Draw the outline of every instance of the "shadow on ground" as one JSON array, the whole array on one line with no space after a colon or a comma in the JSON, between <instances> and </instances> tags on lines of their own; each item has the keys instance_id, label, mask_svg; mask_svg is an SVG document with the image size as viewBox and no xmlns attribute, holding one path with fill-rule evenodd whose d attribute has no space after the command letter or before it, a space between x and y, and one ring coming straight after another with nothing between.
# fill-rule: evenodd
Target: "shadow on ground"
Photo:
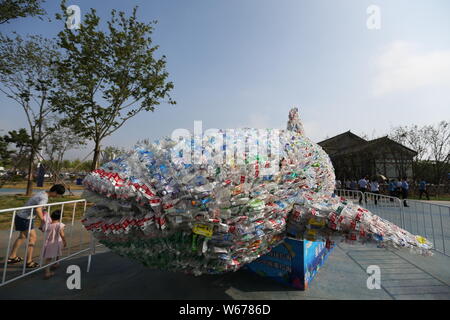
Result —
<instances>
[{"instance_id":1,"label":"shadow on ground","mask_svg":"<svg viewBox=\"0 0 450 320\"><path fill-rule=\"evenodd\" d=\"M395 299L450 299L448 257L412 257L408 252L403 256L385 250L360 246L337 245L307 291L298 291L244 270L222 275L207 275L196 277L182 274L148 269L140 264L107 251L96 254L93 258L90 273L86 272L87 256L79 257L63 263L54 278L45 281L41 272L16 281L0 288L0 299L176 299L181 300L186 299L201 300L230 299L273 299L294 300L317 299L356 299L372 300ZM382 269L383 277L382 288L377 290L368 290L367 285L367 275L365 266L378 263ZM66 285L67 277L66 270L69 265L77 265L82 269L81 290L69 290ZM434 269L428 268L434 264Z\"/></svg>"}]
</instances>

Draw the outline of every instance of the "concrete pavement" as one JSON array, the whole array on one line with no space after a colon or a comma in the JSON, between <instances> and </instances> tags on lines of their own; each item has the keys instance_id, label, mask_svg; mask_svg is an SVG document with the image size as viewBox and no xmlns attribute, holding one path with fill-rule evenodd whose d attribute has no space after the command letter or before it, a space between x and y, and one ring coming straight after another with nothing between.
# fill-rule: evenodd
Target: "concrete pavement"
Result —
<instances>
[{"instance_id":1,"label":"concrete pavement","mask_svg":"<svg viewBox=\"0 0 450 320\"><path fill-rule=\"evenodd\" d=\"M450 257L437 252L431 257L410 254L407 250L390 250L380 249L373 246L351 245L344 243L339 243L306 291L298 291L282 285L244 270L219 276L205 276L195 277L181 274L149 269L127 258L120 257L104 248L93 257L91 271L86 273L87 259L85 255L63 262L56 276L49 280L43 280L41 271L0 288L0 299L206 299L278 299L297 300L320 299L388 300L397 299L450 299ZM435 231L434 238L438 248L447 247L450 223L445 211L427 212L425 221L418 208L406 208L406 224L410 231L429 232ZM82 290L68 290L66 284L66 267L73 264L78 265L82 268ZM366 282L368 277L365 269L370 265L378 265L381 270L381 289L368 290ZM87 247L89 237L80 224L76 222L72 236L74 243ZM398 218L397 209L388 207L383 209L379 207L370 209L394 222ZM6 250L8 231L0 231L0 266L2 268ZM8 278L20 273L22 266L13 266L8 271ZM439 225L443 225L443 229L439 234Z\"/></svg>"},{"instance_id":2,"label":"concrete pavement","mask_svg":"<svg viewBox=\"0 0 450 320\"><path fill-rule=\"evenodd\" d=\"M91 272L86 273L87 257L80 257L63 263L56 276L49 280L42 280L42 273L38 273L12 283L0 288L0 299L206 299L281 299L292 300L325 299L383 300L402 299L450 299L450 258L438 253L431 257L413 255L403 251L388 251L371 246L351 245L340 243L333 251L307 291L297 291L244 270L218 276L209 275L197 277L174 273L149 269L127 258L120 257L105 249L93 256ZM67 266L72 264L79 265L82 270L81 290L67 290L66 281L68 276L65 272ZM379 265L381 269L381 289L369 290L366 285L367 277L366 269L367 265Z\"/></svg>"}]
</instances>

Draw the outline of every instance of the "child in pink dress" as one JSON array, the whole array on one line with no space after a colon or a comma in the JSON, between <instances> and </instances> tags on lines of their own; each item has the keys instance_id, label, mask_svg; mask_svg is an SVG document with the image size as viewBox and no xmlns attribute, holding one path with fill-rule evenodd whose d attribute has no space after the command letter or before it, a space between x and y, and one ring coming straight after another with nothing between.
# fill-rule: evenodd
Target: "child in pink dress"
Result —
<instances>
[{"instance_id":1,"label":"child in pink dress","mask_svg":"<svg viewBox=\"0 0 450 320\"><path fill-rule=\"evenodd\" d=\"M58 258L62 253L62 248L67 246L65 237L64 230L65 225L60 222L61 214L61 210L57 210L51 213L51 222L48 222L45 226L45 239L43 256L45 260L45 264L49 264L53 258ZM45 267L45 273L44 278L47 279L54 275L50 267Z\"/></svg>"}]
</instances>

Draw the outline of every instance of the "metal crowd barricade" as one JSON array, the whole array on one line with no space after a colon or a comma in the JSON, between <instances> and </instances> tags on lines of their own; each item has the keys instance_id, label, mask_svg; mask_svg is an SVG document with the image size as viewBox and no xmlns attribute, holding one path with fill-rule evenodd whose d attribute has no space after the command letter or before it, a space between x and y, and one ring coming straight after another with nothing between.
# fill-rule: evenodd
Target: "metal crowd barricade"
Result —
<instances>
[{"instance_id":1,"label":"metal crowd barricade","mask_svg":"<svg viewBox=\"0 0 450 320\"><path fill-rule=\"evenodd\" d=\"M364 199L361 203L361 205L375 214L393 223L414 234L423 236L429 240L433 245L434 250L450 257L450 206L435 204L428 201L413 200L407 199L405 200L385 195L365 192ZM344 190L340 189L335 191L336 195L355 201L361 198L361 192L354 190Z\"/></svg>"},{"instance_id":2,"label":"metal crowd barricade","mask_svg":"<svg viewBox=\"0 0 450 320\"><path fill-rule=\"evenodd\" d=\"M366 200L362 205L373 213L405 229L405 224L403 210L403 204L402 200L396 197L389 196L376 193L366 192L365 191L364 196Z\"/></svg>"},{"instance_id":3,"label":"metal crowd barricade","mask_svg":"<svg viewBox=\"0 0 450 320\"><path fill-rule=\"evenodd\" d=\"M342 189L338 189L334 191L337 196L352 200L358 200L363 197L363 193L362 192L358 190Z\"/></svg>"},{"instance_id":4,"label":"metal crowd barricade","mask_svg":"<svg viewBox=\"0 0 450 320\"><path fill-rule=\"evenodd\" d=\"M423 201L406 199L406 200L388 196L370 193L366 193L367 201L364 206L372 212L377 215L400 226L404 229L414 234L423 236L433 243L434 250L450 257L450 206L441 205ZM378 202L375 204L375 199Z\"/></svg>"},{"instance_id":5,"label":"metal crowd barricade","mask_svg":"<svg viewBox=\"0 0 450 320\"><path fill-rule=\"evenodd\" d=\"M82 206L82 216L86 212L87 203L85 199L76 200L54 203L44 205L38 205L14 208L0 210L0 214L5 214L12 211L11 225L9 232L8 243L6 248L5 259L3 266L2 279L0 287L14 281L37 272L49 266L74 257L83 253L88 253L88 264L87 271L89 272L91 261L91 257L95 252L95 239L92 234L85 230L80 223L76 223L75 217L77 205ZM9 270L14 276L7 280L6 277L8 271L8 260L12 247L13 235L15 218L18 212L25 209L31 209L31 214L36 221L35 209L40 207L45 208L50 215L53 207L61 209L61 217L60 221L64 222L64 208L70 205L74 205L71 214L70 222L66 224L65 232L67 244L67 252L63 253L61 257L47 264L44 264L44 247L47 229L42 234L42 241L41 252L39 256L39 267L27 270L26 265L30 236L31 224L30 222L26 242L25 253L23 261L23 265L20 272L17 270ZM78 244L74 241L74 228L80 227L79 249L72 252ZM39 234L38 232L35 247L37 249ZM67 226L71 226L69 232L67 232ZM83 243L83 239L88 240Z\"/></svg>"},{"instance_id":6,"label":"metal crowd barricade","mask_svg":"<svg viewBox=\"0 0 450 320\"><path fill-rule=\"evenodd\" d=\"M404 228L412 233L423 236L433 243L433 246L435 250L445 255L450 256L450 206L431 203L427 201L413 200L406 199L407 207L403 207L403 213L405 222L405 226Z\"/></svg>"}]
</instances>

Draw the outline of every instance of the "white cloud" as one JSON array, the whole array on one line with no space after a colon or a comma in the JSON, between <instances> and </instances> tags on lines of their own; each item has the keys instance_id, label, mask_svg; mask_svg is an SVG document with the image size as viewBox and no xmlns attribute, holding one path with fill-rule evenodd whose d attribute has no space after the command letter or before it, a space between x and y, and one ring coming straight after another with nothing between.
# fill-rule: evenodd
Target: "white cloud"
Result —
<instances>
[{"instance_id":1,"label":"white cloud","mask_svg":"<svg viewBox=\"0 0 450 320\"><path fill-rule=\"evenodd\" d=\"M372 93L376 96L381 96L400 91L404 92L427 86L448 86L450 89L450 50L439 50L424 52L419 51L418 46L411 43L398 41L393 43L376 59L377 73L373 83Z\"/></svg>"}]
</instances>

